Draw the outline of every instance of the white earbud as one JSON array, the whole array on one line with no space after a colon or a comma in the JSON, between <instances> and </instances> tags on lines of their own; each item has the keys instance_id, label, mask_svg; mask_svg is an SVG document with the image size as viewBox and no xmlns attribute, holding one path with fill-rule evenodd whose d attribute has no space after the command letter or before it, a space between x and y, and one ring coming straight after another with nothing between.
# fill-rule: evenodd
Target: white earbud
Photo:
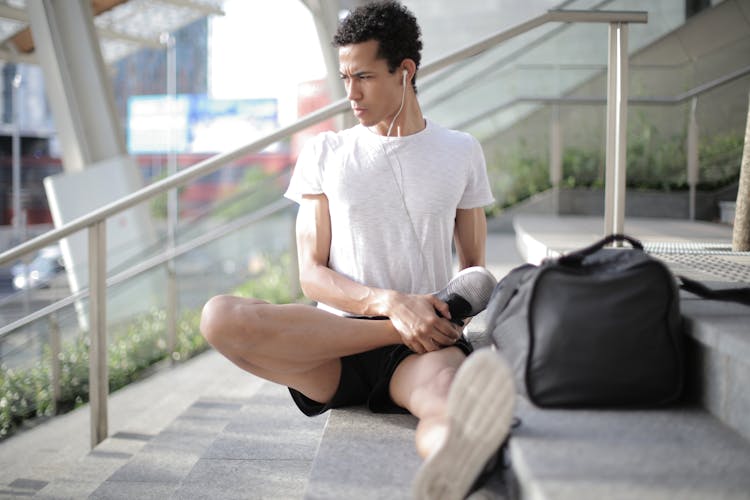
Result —
<instances>
[{"instance_id":1,"label":"white earbud","mask_svg":"<svg viewBox=\"0 0 750 500\"><path fill-rule=\"evenodd\" d=\"M403 68L402 75L402 93L400 106L397 112L391 121L387 131L386 137L390 137L391 131L394 124L397 118L400 114L403 109L405 101L406 91L406 85L408 74L408 70Z\"/></svg>"}]
</instances>

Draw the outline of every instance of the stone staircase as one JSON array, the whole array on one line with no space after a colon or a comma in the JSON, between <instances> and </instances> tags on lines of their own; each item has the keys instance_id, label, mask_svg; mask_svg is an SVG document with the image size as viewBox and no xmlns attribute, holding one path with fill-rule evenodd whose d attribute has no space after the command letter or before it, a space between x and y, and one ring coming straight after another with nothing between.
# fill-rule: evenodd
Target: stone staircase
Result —
<instances>
[{"instance_id":1,"label":"stone staircase","mask_svg":"<svg viewBox=\"0 0 750 500\"><path fill-rule=\"evenodd\" d=\"M522 401L518 412L524 423L514 433L510 448L516 493L525 498L582 499L592 498L685 499L713 498L750 499L750 393L747 389L750 371L750 307L736 303L707 300L681 291L681 310L685 319L687 354L685 398L679 406L649 411L578 411L540 410ZM650 241L656 256L663 259L675 273L699 280L714 288L750 286L748 281L741 282L726 276L745 276L750 270L750 255L740 255L722 251L701 256L708 264L685 263L663 250L665 244L674 248L721 247L731 240L731 228L714 224L646 219L629 219L627 232L643 241L648 249ZM537 253L531 260L539 259L542 250L551 255L583 246L598 239L601 221L595 218L559 218L526 216L515 221L516 234L524 249Z\"/></svg>"},{"instance_id":2,"label":"stone staircase","mask_svg":"<svg viewBox=\"0 0 750 500\"><path fill-rule=\"evenodd\" d=\"M246 400L218 399L198 399L169 425L155 435L121 432L116 433L98 446L62 476L56 478L35 493L37 498L149 499L182 498L302 498L312 462L318 448L325 423L325 417L306 418L292 404L285 388L266 382L254 396Z\"/></svg>"},{"instance_id":3,"label":"stone staircase","mask_svg":"<svg viewBox=\"0 0 750 500\"><path fill-rule=\"evenodd\" d=\"M335 410L318 418L306 418L295 408L284 388L261 381L253 392L230 387L193 390L193 400L164 424L149 429L148 405L108 439L52 476L28 473L0 486L0 498L142 498L409 499L411 481L420 463L413 442L416 420L408 415L374 415L360 408ZM471 496L471 500L510 498L539 499L750 499L750 333L750 307L695 298L685 294L682 303L689 330L689 379L686 400L678 406L658 410L594 411L541 410L520 399L516 413L522 424L514 430L508 450L511 468L504 481L499 470L490 486ZM546 230L586 240L569 242L572 249L593 241L587 225L540 218L517 230L519 241L532 237L543 245ZM488 267L499 277L520 262L512 236L490 235ZM650 226L631 223L630 234L646 240ZM482 315L472 322L472 331L483 331ZM223 384L245 384L243 377L227 378ZM690 235L700 234L694 225L690 227ZM750 265L734 256L735 264ZM174 392L185 391L175 384ZM155 414L159 407L151 402Z\"/></svg>"}]
</instances>

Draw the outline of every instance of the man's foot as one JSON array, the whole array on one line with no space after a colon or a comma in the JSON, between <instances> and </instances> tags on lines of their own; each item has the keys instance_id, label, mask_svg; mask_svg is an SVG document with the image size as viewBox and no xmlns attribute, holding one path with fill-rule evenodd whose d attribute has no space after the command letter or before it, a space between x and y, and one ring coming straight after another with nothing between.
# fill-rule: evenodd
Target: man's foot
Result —
<instances>
[{"instance_id":1,"label":"man's foot","mask_svg":"<svg viewBox=\"0 0 750 500\"><path fill-rule=\"evenodd\" d=\"M506 362L499 353L486 347L470 355L459 369L452 384L448 398L448 409L449 429L444 443L439 449L425 460L418 472L413 485L414 498L421 500L455 500L464 499L475 480L483 469L489 458L495 454L508 435L512 420L515 398L512 374Z\"/></svg>"},{"instance_id":2,"label":"man's foot","mask_svg":"<svg viewBox=\"0 0 750 500\"><path fill-rule=\"evenodd\" d=\"M462 325L464 319L474 316L486 308L497 282L494 276L484 267L477 266L464 269L451 279L447 286L433 295L448 304L453 322Z\"/></svg>"}]
</instances>

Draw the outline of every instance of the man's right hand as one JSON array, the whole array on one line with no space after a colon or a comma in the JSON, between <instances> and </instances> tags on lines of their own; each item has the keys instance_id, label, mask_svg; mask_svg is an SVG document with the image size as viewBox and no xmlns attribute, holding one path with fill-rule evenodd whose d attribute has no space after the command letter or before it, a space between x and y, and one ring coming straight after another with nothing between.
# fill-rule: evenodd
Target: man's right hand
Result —
<instances>
[{"instance_id":1,"label":"man's right hand","mask_svg":"<svg viewBox=\"0 0 750 500\"><path fill-rule=\"evenodd\" d=\"M405 345L417 353L431 352L454 344L461 337L461 327L450 321L450 312L446 303L432 295L415 295L392 292L388 296L387 315L400 335Z\"/></svg>"}]
</instances>

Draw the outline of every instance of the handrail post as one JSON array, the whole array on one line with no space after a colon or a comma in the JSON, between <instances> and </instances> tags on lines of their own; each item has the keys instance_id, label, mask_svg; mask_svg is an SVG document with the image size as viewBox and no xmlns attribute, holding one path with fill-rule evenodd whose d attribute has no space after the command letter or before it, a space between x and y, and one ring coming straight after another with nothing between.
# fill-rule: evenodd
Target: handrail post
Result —
<instances>
[{"instance_id":1,"label":"handrail post","mask_svg":"<svg viewBox=\"0 0 750 500\"><path fill-rule=\"evenodd\" d=\"M696 190L699 177L699 156L698 137L699 131L696 117L697 105L697 97L692 98L688 126L686 150L687 164L687 181L689 188L689 220L695 220L696 216L695 212L696 206Z\"/></svg>"},{"instance_id":2,"label":"handrail post","mask_svg":"<svg viewBox=\"0 0 750 500\"><path fill-rule=\"evenodd\" d=\"M174 357L177 344L177 323L178 293L176 269L176 261L171 257L166 266L167 271L166 322L167 349L170 362L174 362ZM170 120L175 120L176 110L177 81L176 74L176 38L170 33L164 33L163 38L166 49L168 110ZM178 194L177 188L173 188L167 191L167 240L168 250L171 254L175 248L177 226L179 217ZM168 149L167 172L170 177L178 173L176 151L175 130L170 127L168 131Z\"/></svg>"},{"instance_id":3,"label":"handrail post","mask_svg":"<svg viewBox=\"0 0 750 500\"><path fill-rule=\"evenodd\" d=\"M605 235L624 232L624 223L626 180L627 118L628 84L628 60L627 23L613 22L609 27L608 83L607 106L607 123L605 201L604 229Z\"/></svg>"},{"instance_id":4,"label":"handrail post","mask_svg":"<svg viewBox=\"0 0 750 500\"><path fill-rule=\"evenodd\" d=\"M60 409L59 404L62 398L61 375L62 371L60 355L61 351L61 339L60 330L57 313L52 313L49 318L49 339L51 354L51 367L50 369L51 377L52 399L54 407L54 413L57 415Z\"/></svg>"},{"instance_id":5,"label":"handrail post","mask_svg":"<svg viewBox=\"0 0 750 500\"><path fill-rule=\"evenodd\" d=\"M175 362L175 353L177 349L177 297L178 291L177 287L176 264L174 259L170 259L166 265L167 272L166 295L166 335L167 353L171 362Z\"/></svg>"},{"instance_id":6,"label":"handrail post","mask_svg":"<svg viewBox=\"0 0 750 500\"><path fill-rule=\"evenodd\" d=\"M556 215L560 215L560 191L563 174L563 157L562 134L560 114L560 105L553 105L551 111L549 149L549 178L554 193L553 212Z\"/></svg>"},{"instance_id":7,"label":"handrail post","mask_svg":"<svg viewBox=\"0 0 750 500\"><path fill-rule=\"evenodd\" d=\"M108 433L108 416L107 407L108 385L106 318L106 218L88 227L88 238L89 262L88 267L90 295L89 300L89 333L90 337L89 358L89 392L91 427L91 447L93 448L105 439Z\"/></svg>"}]
</instances>

